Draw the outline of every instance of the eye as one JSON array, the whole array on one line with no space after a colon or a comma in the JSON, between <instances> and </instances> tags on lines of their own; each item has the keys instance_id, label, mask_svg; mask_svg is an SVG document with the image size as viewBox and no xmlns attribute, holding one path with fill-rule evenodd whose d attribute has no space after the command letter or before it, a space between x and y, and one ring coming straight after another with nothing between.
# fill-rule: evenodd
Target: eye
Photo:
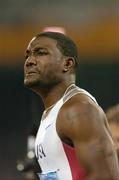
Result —
<instances>
[{"instance_id":1,"label":"eye","mask_svg":"<svg viewBox=\"0 0 119 180\"><path fill-rule=\"evenodd\" d=\"M39 51L34 54L41 55L42 56L43 55L47 55L49 53L45 51Z\"/></svg>"}]
</instances>

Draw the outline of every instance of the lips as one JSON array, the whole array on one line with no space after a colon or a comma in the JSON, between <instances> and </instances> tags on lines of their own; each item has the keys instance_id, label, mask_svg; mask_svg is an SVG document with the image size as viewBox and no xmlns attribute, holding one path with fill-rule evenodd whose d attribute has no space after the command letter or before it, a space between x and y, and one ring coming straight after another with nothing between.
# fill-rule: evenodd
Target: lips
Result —
<instances>
[{"instance_id":1,"label":"lips","mask_svg":"<svg viewBox=\"0 0 119 180\"><path fill-rule=\"evenodd\" d=\"M37 72L28 72L25 74L32 74Z\"/></svg>"},{"instance_id":2,"label":"lips","mask_svg":"<svg viewBox=\"0 0 119 180\"><path fill-rule=\"evenodd\" d=\"M26 75L29 74L33 74L38 72L31 70L33 71L26 71Z\"/></svg>"},{"instance_id":3,"label":"lips","mask_svg":"<svg viewBox=\"0 0 119 180\"><path fill-rule=\"evenodd\" d=\"M26 75L36 74L37 73L38 75L39 72L40 71L35 68L29 68L31 67L27 68L26 66L24 70Z\"/></svg>"}]
</instances>

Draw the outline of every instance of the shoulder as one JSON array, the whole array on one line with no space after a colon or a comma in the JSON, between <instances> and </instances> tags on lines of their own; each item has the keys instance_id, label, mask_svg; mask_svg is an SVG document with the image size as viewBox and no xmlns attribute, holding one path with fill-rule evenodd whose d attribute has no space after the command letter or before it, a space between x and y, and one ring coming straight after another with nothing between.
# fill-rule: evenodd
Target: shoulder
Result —
<instances>
[{"instance_id":1,"label":"shoulder","mask_svg":"<svg viewBox=\"0 0 119 180\"><path fill-rule=\"evenodd\" d=\"M117 158L114 143L109 133L109 130L106 125L106 118L105 114L99 105L97 105L88 95L78 93L80 94L78 94L74 96L64 104L60 110L56 124L56 128L59 136L63 142L67 143L75 148L76 157L81 165L85 170L87 174L87 178L91 179L95 179L95 178L99 179L103 179L111 177L113 179L115 173L115 177L119 177L118 176ZM113 168L112 166L113 163Z\"/></svg>"},{"instance_id":2,"label":"shoulder","mask_svg":"<svg viewBox=\"0 0 119 180\"><path fill-rule=\"evenodd\" d=\"M105 114L100 106L95 103L90 97L84 94L80 94L80 93L74 96L63 105L59 113L57 121L57 126L58 132L64 135L64 136L68 136L68 138L73 138L73 136L75 136L79 138L79 136L83 138L85 137L85 135L89 133L91 136L91 133L95 134L96 133L99 131L100 132L103 128L104 130L104 126L106 119L106 118Z\"/></svg>"}]
</instances>

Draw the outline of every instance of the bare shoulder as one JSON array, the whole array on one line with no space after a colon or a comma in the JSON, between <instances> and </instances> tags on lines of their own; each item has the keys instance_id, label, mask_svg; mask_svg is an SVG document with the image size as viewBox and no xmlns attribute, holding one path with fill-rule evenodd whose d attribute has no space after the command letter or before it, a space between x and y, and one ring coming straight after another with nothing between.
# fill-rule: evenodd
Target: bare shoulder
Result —
<instances>
[{"instance_id":1,"label":"bare shoulder","mask_svg":"<svg viewBox=\"0 0 119 180\"><path fill-rule=\"evenodd\" d=\"M97 132L102 130L103 127L104 129L106 118L105 114L100 106L95 103L90 97L84 94L80 94L80 93L74 96L64 104L59 113L57 124L58 129L60 133L65 135L63 136L75 136L81 139L82 138L86 138L86 133L89 137L89 134Z\"/></svg>"},{"instance_id":2,"label":"bare shoulder","mask_svg":"<svg viewBox=\"0 0 119 180\"><path fill-rule=\"evenodd\" d=\"M81 94L77 94L64 104L59 113L58 116L56 127L59 137L66 143L68 143L74 147L77 158L82 167L86 170L87 176L86 175L87 180L98 179L110 179L117 180L119 176L119 172L117 156L115 146L106 123L106 118L105 114L101 108L89 97L87 95Z\"/></svg>"}]
</instances>

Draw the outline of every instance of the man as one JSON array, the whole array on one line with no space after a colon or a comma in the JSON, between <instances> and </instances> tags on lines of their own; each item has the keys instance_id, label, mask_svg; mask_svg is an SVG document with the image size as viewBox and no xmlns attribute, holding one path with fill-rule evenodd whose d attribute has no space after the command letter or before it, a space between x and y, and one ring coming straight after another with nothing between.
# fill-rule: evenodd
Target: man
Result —
<instances>
[{"instance_id":1,"label":"man","mask_svg":"<svg viewBox=\"0 0 119 180\"><path fill-rule=\"evenodd\" d=\"M119 160L119 104L118 104L114 106L113 106L108 109L106 113L108 121L109 121L110 129L114 140L117 147L118 158Z\"/></svg>"},{"instance_id":2,"label":"man","mask_svg":"<svg viewBox=\"0 0 119 180\"><path fill-rule=\"evenodd\" d=\"M38 174L41 179L76 180L119 180L119 173L117 156L114 144L109 132L105 114L96 102L95 98L86 91L80 88L75 85L75 73L78 62L78 54L76 46L72 40L61 33L51 32L42 32L35 36L30 42L27 48L25 56L26 60L24 67L25 76L24 81L25 86L29 88L42 97L45 108L37 135L35 145L35 151L37 159L42 169L42 173Z\"/></svg>"}]
</instances>

